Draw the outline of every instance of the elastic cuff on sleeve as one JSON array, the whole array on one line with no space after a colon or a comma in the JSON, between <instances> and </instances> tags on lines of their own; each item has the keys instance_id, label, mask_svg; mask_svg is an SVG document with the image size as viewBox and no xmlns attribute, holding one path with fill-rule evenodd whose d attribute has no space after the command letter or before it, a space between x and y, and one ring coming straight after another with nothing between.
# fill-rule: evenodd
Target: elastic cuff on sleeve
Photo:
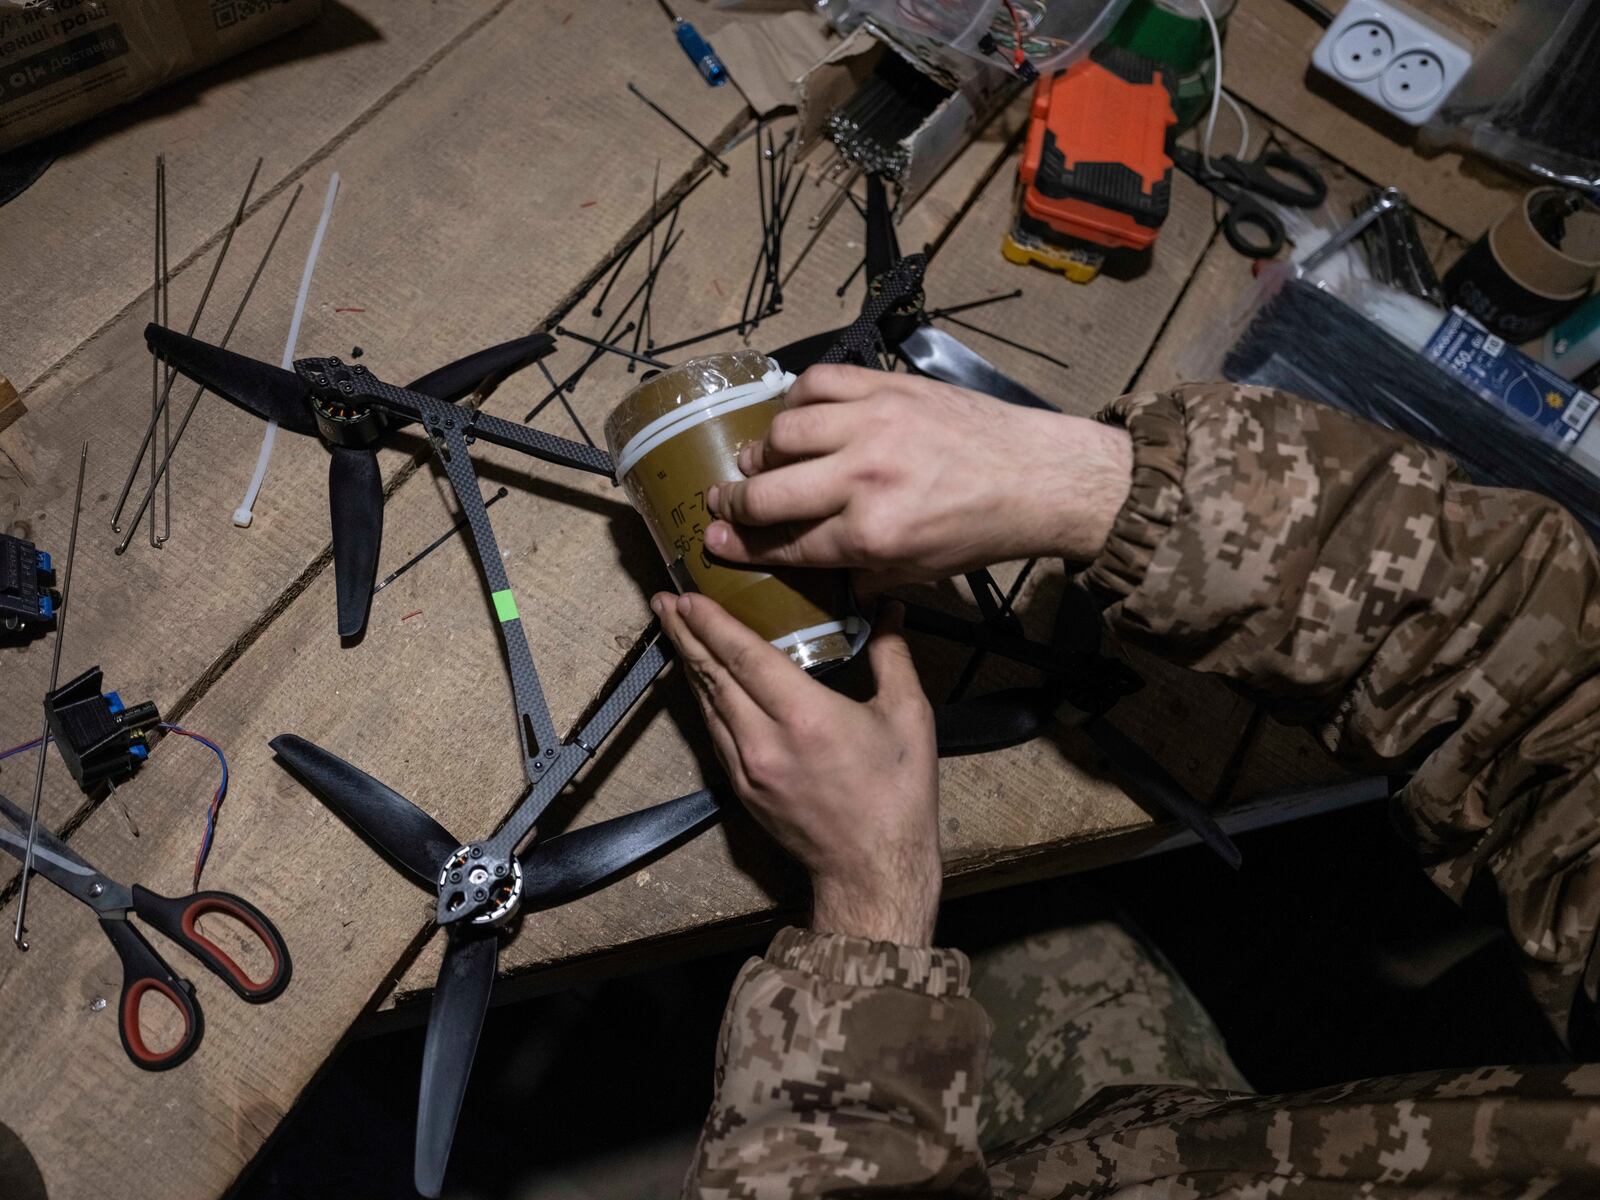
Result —
<instances>
[{"instance_id":1,"label":"elastic cuff on sleeve","mask_svg":"<svg viewBox=\"0 0 1600 1200\"><path fill-rule=\"evenodd\" d=\"M834 983L852 986L891 986L936 997L967 996L970 989L970 962L959 950L934 947L912 947L837 934L815 932L787 926L776 934L764 958L770 965L812 973Z\"/></svg>"},{"instance_id":2,"label":"elastic cuff on sleeve","mask_svg":"<svg viewBox=\"0 0 1600 1200\"><path fill-rule=\"evenodd\" d=\"M1121 397L1098 415L1099 420L1127 428L1133 444L1134 458L1131 490L1114 523L1106 546L1080 577L1103 609L1115 604L1134 592L1143 580L1157 546L1178 517L1183 499L1183 482L1188 442L1185 421L1185 390L1180 388L1166 393L1146 393Z\"/></svg>"}]
</instances>

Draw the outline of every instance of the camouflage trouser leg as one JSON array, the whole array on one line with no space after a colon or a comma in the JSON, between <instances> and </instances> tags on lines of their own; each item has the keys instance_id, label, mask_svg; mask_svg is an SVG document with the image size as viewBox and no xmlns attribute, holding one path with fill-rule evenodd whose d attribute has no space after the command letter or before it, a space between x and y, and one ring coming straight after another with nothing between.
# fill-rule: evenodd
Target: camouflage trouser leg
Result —
<instances>
[{"instance_id":1,"label":"camouflage trouser leg","mask_svg":"<svg viewBox=\"0 0 1600 1200\"><path fill-rule=\"evenodd\" d=\"M987 1010L993 1029L980 1133L985 1152L1028 1138L1062 1121L1105 1085L1175 1083L1243 1092L1251 1090L1226 1051L1222 1036L1195 996L1162 956L1113 919L1094 919L986 949L973 955L973 995Z\"/></svg>"}]
</instances>

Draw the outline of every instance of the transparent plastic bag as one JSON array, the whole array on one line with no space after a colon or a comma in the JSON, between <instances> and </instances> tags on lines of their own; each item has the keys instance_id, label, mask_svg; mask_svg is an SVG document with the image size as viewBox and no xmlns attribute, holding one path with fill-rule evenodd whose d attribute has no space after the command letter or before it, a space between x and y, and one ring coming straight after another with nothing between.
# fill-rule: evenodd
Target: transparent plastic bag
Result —
<instances>
[{"instance_id":1,"label":"transparent plastic bag","mask_svg":"<svg viewBox=\"0 0 1600 1200\"><path fill-rule=\"evenodd\" d=\"M1008 5L1001 0L831 0L826 9L831 19L857 23L866 18L881 26L950 47L984 63L1010 62L1020 28L1026 58L1042 74L1060 70L1089 53L1109 32L1132 0L1014 0ZM998 48L998 57L979 44L990 34Z\"/></svg>"},{"instance_id":2,"label":"transparent plastic bag","mask_svg":"<svg viewBox=\"0 0 1600 1200\"><path fill-rule=\"evenodd\" d=\"M1425 133L1434 142L1460 145L1534 175L1569 186L1600 193L1600 90L1595 77L1600 64L1600 0L1521 0L1428 125Z\"/></svg>"}]
</instances>

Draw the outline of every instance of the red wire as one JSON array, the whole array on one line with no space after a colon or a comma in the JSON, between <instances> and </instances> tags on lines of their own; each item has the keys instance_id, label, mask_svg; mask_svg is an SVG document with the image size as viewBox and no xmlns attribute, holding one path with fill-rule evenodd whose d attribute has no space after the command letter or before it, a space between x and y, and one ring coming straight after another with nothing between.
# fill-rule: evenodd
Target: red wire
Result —
<instances>
[{"instance_id":1,"label":"red wire","mask_svg":"<svg viewBox=\"0 0 1600 1200\"><path fill-rule=\"evenodd\" d=\"M1015 43L1013 67L1020 70L1025 60L1025 55L1020 17L1012 0L1004 0L1005 6L1010 14L1013 26Z\"/></svg>"}]
</instances>

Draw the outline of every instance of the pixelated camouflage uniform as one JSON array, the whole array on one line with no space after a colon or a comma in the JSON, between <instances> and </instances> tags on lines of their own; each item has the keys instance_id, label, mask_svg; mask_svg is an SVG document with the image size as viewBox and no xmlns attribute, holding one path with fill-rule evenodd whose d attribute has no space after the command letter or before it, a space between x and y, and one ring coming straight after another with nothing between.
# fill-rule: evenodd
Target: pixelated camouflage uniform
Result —
<instances>
[{"instance_id":1,"label":"pixelated camouflage uniform","mask_svg":"<svg viewBox=\"0 0 1600 1200\"><path fill-rule=\"evenodd\" d=\"M1341 759L1371 770L1416 770L1393 807L1439 887L1460 901L1470 888L1498 898L1545 1012L1564 1034L1580 996L1595 998L1600 826L1600 580L1594 548L1562 508L1535 495L1472 486L1445 456L1348 417L1279 393L1210 384L1121 399L1105 416L1129 428L1136 453L1132 493L1086 580L1122 637L1196 670L1218 673L1313 728ZM685 1190L705 1200L784 1200L814 1196L1247 1198L1402 1197L1600 1197L1600 1067L1489 1068L1370 1080L1270 1098L1245 1094L1207 1018L1161 964L1111 929L1082 926L986 958L977 974L963 954L787 929L737 979L720 1034L716 1095ZM1074 951L1097 954L1106 975L1101 993ZM985 999L1008 1024L992 1037ZM1052 1107L1054 1123L1017 1142ZM1049 1081L1055 1064L1078 1080Z\"/></svg>"}]
</instances>

